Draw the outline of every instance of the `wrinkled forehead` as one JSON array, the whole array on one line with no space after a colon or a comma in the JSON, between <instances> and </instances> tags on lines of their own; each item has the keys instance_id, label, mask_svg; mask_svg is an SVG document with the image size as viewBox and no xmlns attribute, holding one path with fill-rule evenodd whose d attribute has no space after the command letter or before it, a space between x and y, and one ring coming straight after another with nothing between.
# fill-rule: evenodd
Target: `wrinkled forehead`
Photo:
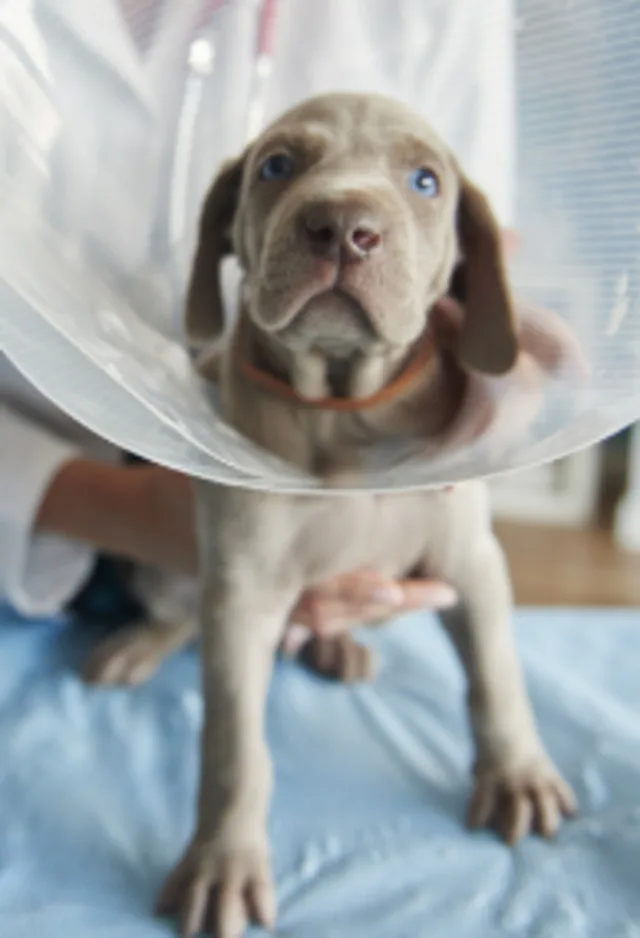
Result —
<instances>
[{"instance_id":1,"label":"wrinkled forehead","mask_svg":"<svg viewBox=\"0 0 640 938\"><path fill-rule=\"evenodd\" d=\"M419 165L424 161L436 162L442 170L454 166L451 153L432 127L419 115L406 106L387 98L371 95L332 94L311 99L291 109L269 127L256 142L254 150L261 154L280 145L298 146L322 152L330 149L333 156L345 154L364 157L384 154L406 163Z\"/></svg>"}]
</instances>

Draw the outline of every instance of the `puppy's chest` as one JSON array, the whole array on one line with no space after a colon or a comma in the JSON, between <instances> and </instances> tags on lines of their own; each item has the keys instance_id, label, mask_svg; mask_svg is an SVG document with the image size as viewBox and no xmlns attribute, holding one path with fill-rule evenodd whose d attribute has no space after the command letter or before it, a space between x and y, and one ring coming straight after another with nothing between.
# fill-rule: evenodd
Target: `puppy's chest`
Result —
<instances>
[{"instance_id":1,"label":"puppy's chest","mask_svg":"<svg viewBox=\"0 0 640 938\"><path fill-rule=\"evenodd\" d=\"M413 402L403 404L383 405L361 412L310 412L304 416L310 470L330 481L334 477L338 479L344 473L364 473L388 470L390 466L399 464L422 449L433 428L429 427L426 420L418 420Z\"/></svg>"},{"instance_id":2,"label":"puppy's chest","mask_svg":"<svg viewBox=\"0 0 640 938\"><path fill-rule=\"evenodd\" d=\"M389 419L388 408L376 408L373 413L345 412L302 407L268 396L256 394L255 390L238 385L239 393L226 398L227 418L240 432L268 451L303 470L330 479L351 472L370 472L389 467L390 461L398 460L410 454L416 446L415 426L407 420L404 410L396 408L393 419Z\"/></svg>"},{"instance_id":3,"label":"puppy's chest","mask_svg":"<svg viewBox=\"0 0 640 938\"><path fill-rule=\"evenodd\" d=\"M422 493L418 495L326 497L318 504L301 505L294 515L295 535L291 544L291 561L304 566L304 578L311 582L339 573L363 567L373 567L383 573L394 576L406 574L418 565L436 569L439 560L445 561L457 537L453 496L445 493Z\"/></svg>"}]
</instances>

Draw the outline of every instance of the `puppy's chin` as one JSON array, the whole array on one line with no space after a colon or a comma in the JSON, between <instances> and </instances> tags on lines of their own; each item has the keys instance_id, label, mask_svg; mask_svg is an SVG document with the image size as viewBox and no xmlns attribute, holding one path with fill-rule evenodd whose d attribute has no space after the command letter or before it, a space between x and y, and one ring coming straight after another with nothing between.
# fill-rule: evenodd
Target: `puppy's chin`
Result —
<instances>
[{"instance_id":1,"label":"puppy's chin","mask_svg":"<svg viewBox=\"0 0 640 938\"><path fill-rule=\"evenodd\" d=\"M278 334L279 341L296 351L301 350L317 353L329 359L347 359L360 352L365 352L378 343L379 339L366 312L358 301L347 294L338 290L331 290L313 297L304 304L288 326Z\"/></svg>"}]
</instances>

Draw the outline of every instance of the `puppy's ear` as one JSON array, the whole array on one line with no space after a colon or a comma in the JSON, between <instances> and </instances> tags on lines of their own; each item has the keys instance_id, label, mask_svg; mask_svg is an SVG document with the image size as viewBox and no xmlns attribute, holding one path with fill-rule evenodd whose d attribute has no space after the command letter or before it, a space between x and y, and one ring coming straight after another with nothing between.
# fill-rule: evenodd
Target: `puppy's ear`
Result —
<instances>
[{"instance_id":1,"label":"puppy's ear","mask_svg":"<svg viewBox=\"0 0 640 938\"><path fill-rule=\"evenodd\" d=\"M245 160L243 156L224 165L207 193L200 219L198 241L187 291L185 314L185 332L190 345L199 346L220 336L224 328L221 286L221 264L224 257L233 253L231 230L238 202Z\"/></svg>"},{"instance_id":2,"label":"puppy's ear","mask_svg":"<svg viewBox=\"0 0 640 938\"><path fill-rule=\"evenodd\" d=\"M463 322L458 336L456 353L461 363L477 371L496 375L505 373L514 365L518 350L513 303L504 266L500 231L487 199L481 191L462 175L457 217L458 235L462 258L453 276L450 293L462 304L465 311Z\"/></svg>"}]
</instances>

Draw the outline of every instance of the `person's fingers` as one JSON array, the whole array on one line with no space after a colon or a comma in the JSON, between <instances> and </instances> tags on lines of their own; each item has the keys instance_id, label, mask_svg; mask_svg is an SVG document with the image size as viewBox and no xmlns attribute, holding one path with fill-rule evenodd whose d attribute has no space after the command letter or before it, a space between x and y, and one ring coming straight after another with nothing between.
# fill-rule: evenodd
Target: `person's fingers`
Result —
<instances>
[{"instance_id":1,"label":"person's fingers","mask_svg":"<svg viewBox=\"0 0 640 938\"><path fill-rule=\"evenodd\" d=\"M401 613L422 609L438 610L452 607L458 601L455 591L447 584L432 580L388 581L384 591L379 586L368 593L362 579L352 581L357 592L335 596L314 592L305 595L292 614L291 620L307 627L317 634L328 635L337 634L351 627L380 621ZM370 585L383 582L370 579Z\"/></svg>"},{"instance_id":2,"label":"person's fingers","mask_svg":"<svg viewBox=\"0 0 640 938\"><path fill-rule=\"evenodd\" d=\"M425 608L437 610L450 608L457 604L458 598L456 592L451 586L441 581L428 579L410 579L401 581L404 596L402 608L408 610Z\"/></svg>"},{"instance_id":3,"label":"person's fingers","mask_svg":"<svg viewBox=\"0 0 640 938\"><path fill-rule=\"evenodd\" d=\"M323 636L330 636L339 634L351 628L382 621L403 611L402 603L398 604L365 603L361 602L355 604L339 600L327 600L320 598L308 600L291 619L296 623L305 626L315 634Z\"/></svg>"},{"instance_id":4,"label":"person's fingers","mask_svg":"<svg viewBox=\"0 0 640 938\"><path fill-rule=\"evenodd\" d=\"M299 605L291 616L291 622L305 627L316 635L327 636L339 634L364 622L362 615L365 607L360 605L357 610L342 601L332 600L326 600L320 597L312 597Z\"/></svg>"},{"instance_id":5,"label":"person's fingers","mask_svg":"<svg viewBox=\"0 0 640 938\"><path fill-rule=\"evenodd\" d=\"M353 606L373 602L392 606L403 602L403 593L402 588L397 581L369 568L359 570L340 575L320 583L305 595L311 599L320 599L324 601L336 601L346 603Z\"/></svg>"},{"instance_id":6,"label":"person's fingers","mask_svg":"<svg viewBox=\"0 0 640 938\"><path fill-rule=\"evenodd\" d=\"M502 239L503 247L507 260L510 260L517 252L521 245L521 237L518 232L512 229L504 229L502 232Z\"/></svg>"},{"instance_id":7,"label":"person's fingers","mask_svg":"<svg viewBox=\"0 0 640 938\"><path fill-rule=\"evenodd\" d=\"M519 336L521 347L528 352L550 373L561 372L574 379L585 380L590 376L590 367L580 343L568 324L557 314L551 311L529 305L519 304ZM521 247L522 239L519 233L512 229L503 229L502 234L503 249L507 260L511 260Z\"/></svg>"},{"instance_id":8,"label":"person's fingers","mask_svg":"<svg viewBox=\"0 0 640 938\"><path fill-rule=\"evenodd\" d=\"M549 310L529 304L519 304L519 336L522 349L529 353L546 371L583 381L590 376L590 366L580 343L570 326L557 314Z\"/></svg>"}]
</instances>

